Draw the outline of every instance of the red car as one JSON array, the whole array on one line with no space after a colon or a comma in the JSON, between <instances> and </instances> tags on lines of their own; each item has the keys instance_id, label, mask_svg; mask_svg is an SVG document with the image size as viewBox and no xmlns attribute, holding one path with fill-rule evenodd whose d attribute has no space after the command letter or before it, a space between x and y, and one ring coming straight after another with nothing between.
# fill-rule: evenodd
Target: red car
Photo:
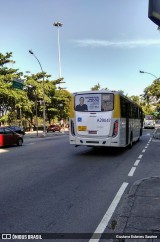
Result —
<instances>
[{"instance_id":1,"label":"red car","mask_svg":"<svg viewBox=\"0 0 160 242\"><path fill-rule=\"evenodd\" d=\"M49 127L48 125L47 132L52 131L52 132L59 131L60 133L61 127L58 125L50 125Z\"/></svg>"},{"instance_id":2,"label":"red car","mask_svg":"<svg viewBox=\"0 0 160 242\"><path fill-rule=\"evenodd\" d=\"M23 136L19 134L16 133L10 129L6 127L0 127L0 147L13 145L17 144L15 145L21 146L23 143Z\"/></svg>"}]
</instances>

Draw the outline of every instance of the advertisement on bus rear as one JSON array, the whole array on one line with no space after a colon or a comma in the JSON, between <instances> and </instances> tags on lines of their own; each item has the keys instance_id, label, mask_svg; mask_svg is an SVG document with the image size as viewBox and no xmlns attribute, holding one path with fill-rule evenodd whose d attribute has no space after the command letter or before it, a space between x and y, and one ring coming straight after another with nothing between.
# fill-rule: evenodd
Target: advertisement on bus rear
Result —
<instances>
[{"instance_id":1,"label":"advertisement on bus rear","mask_svg":"<svg viewBox=\"0 0 160 242\"><path fill-rule=\"evenodd\" d=\"M97 111L101 111L101 94L85 94L81 95L76 95L75 98L75 110L78 111L92 111L96 112Z\"/></svg>"},{"instance_id":2,"label":"advertisement on bus rear","mask_svg":"<svg viewBox=\"0 0 160 242\"><path fill-rule=\"evenodd\" d=\"M93 94L85 94L79 95L79 94L75 96L75 110L78 111L84 112L87 111L91 112L106 111L112 111L113 109L113 94L107 93L99 94L95 94L95 93Z\"/></svg>"}]
</instances>

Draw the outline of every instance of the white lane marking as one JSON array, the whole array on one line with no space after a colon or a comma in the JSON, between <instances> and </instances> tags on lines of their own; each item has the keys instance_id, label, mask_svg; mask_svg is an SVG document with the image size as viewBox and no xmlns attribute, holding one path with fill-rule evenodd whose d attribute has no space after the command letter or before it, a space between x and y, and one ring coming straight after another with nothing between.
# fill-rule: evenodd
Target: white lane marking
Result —
<instances>
[{"instance_id":1,"label":"white lane marking","mask_svg":"<svg viewBox=\"0 0 160 242\"><path fill-rule=\"evenodd\" d=\"M147 149L143 149L142 152L144 153L146 150Z\"/></svg>"},{"instance_id":2,"label":"white lane marking","mask_svg":"<svg viewBox=\"0 0 160 242\"><path fill-rule=\"evenodd\" d=\"M136 160L136 163L135 161L134 166L138 166L138 165L140 161L141 160Z\"/></svg>"},{"instance_id":3,"label":"white lane marking","mask_svg":"<svg viewBox=\"0 0 160 242\"><path fill-rule=\"evenodd\" d=\"M133 176L134 173L136 169L136 167L132 167L129 173L128 172L128 176Z\"/></svg>"},{"instance_id":4,"label":"white lane marking","mask_svg":"<svg viewBox=\"0 0 160 242\"><path fill-rule=\"evenodd\" d=\"M145 148L146 149L149 147L146 145Z\"/></svg>"},{"instance_id":5,"label":"white lane marking","mask_svg":"<svg viewBox=\"0 0 160 242\"><path fill-rule=\"evenodd\" d=\"M138 159L141 159L143 156L144 155L139 155Z\"/></svg>"},{"instance_id":6,"label":"white lane marking","mask_svg":"<svg viewBox=\"0 0 160 242\"><path fill-rule=\"evenodd\" d=\"M128 183L124 182L121 186L119 190L113 200L107 211L102 219L100 223L96 229L93 235L89 241L90 242L97 242L99 241L102 234L106 228L119 202L124 192L128 185ZM94 238L94 234L96 234L96 238Z\"/></svg>"},{"instance_id":7,"label":"white lane marking","mask_svg":"<svg viewBox=\"0 0 160 242\"><path fill-rule=\"evenodd\" d=\"M2 149L0 149L0 153L4 153L8 152L8 150Z\"/></svg>"}]
</instances>

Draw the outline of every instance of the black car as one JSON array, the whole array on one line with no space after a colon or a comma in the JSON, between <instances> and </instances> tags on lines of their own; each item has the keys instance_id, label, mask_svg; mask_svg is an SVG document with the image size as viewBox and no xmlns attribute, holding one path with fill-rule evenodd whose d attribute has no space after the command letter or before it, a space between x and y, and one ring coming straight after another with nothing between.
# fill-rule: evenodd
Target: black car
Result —
<instances>
[{"instance_id":1,"label":"black car","mask_svg":"<svg viewBox=\"0 0 160 242\"><path fill-rule=\"evenodd\" d=\"M9 128L13 131L19 134L24 135L25 135L25 131L23 130L24 129L18 126L8 126L8 128Z\"/></svg>"}]
</instances>

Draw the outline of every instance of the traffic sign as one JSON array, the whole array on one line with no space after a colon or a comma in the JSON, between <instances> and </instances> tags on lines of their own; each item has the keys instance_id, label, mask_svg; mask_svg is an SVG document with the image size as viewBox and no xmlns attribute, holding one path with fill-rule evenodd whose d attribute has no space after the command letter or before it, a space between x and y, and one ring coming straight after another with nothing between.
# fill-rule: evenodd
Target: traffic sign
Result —
<instances>
[{"instance_id":1,"label":"traffic sign","mask_svg":"<svg viewBox=\"0 0 160 242\"><path fill-rule=\"evenodd\" d=\"M24 81L20 79L14 79L12 85L13 88L20 89L22 90L24 85Z\"/></svg>"},{"instance_id":2,"label":"traffic sign","mask_svg":"<svg viewBox=\"0 0 160 242\"><path fill-rule=\"evenodd\" d=\"M160 0L149 0L148 16L153 22L159 26L160 26Z\"/></svg>"}]
</instances>

